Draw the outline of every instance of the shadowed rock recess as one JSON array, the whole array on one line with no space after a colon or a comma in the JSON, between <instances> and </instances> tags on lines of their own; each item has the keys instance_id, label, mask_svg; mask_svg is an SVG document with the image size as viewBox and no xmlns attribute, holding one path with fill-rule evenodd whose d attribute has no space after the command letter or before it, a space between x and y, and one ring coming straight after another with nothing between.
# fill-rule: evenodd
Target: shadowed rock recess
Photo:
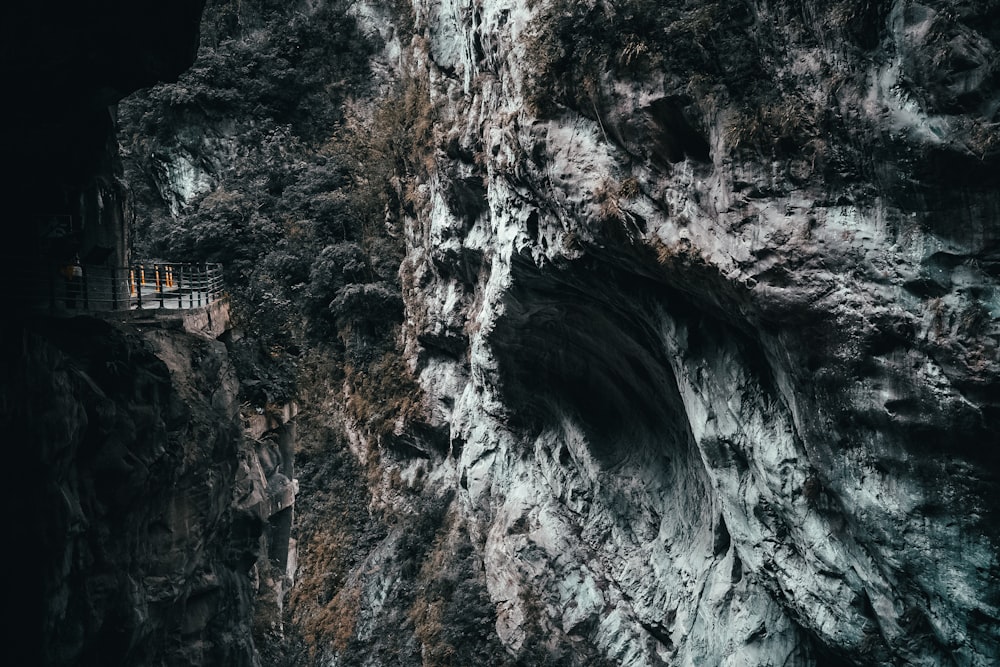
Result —
<instances>
[{"instance_id":1,"label":"shadowed rock recess","mask_svg":"<svg viewBox=\"0 0 1000 667\"><path fill-rule=\"evenodd\" d=\"M232 361L217 341L186 342L208 375L169 387L187 368L172 351L119 365L113 331L81 370L74 340L40 325L4 339L9 365L47 398L26 414L46 455L22 463L63 469L62 441L84 456L112 423L126 435L154 420L153 440L124 457L95 456L78 474L54 476L39 531L62 546L84 540L91 515L110 516L106 538L47 558L45 617L77 620L47 629L59 665L103 649L129 664L628 666L994 665L1000 663L1000 6L997 0L707 0L301 0L210 0L198 60L180 80L131 97L122 107L120 138L145 248L226 263L238 329L228 339ZM117 517L166 454L155 448L188 423L208 449L188 449L172 479L190 481L190 494L162 496L167 507L187 511L203 485L235 483L241 449L188 413L206 402L231 417L240 399L263 406L298 401L294 543L270 544L289 564L290 593L249 583L262 518L230 501L199 513L190 566L151 594L150 577L99 575L118 550L177 561L172 525ZM148 406L108 407L119 384L148 399ZM217 389L228 363L240 374L241 389ZM45 96L21 77L18 94ZM123 70L100 90L133 81Z\"/></svg>"}]
</instances>

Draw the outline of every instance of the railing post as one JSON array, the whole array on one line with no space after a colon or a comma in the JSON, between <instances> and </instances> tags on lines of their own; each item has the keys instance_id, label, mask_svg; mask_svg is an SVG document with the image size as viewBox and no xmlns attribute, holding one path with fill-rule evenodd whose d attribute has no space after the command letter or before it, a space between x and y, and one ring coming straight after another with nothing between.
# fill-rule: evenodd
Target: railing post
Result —
<instances>
[{"instance_id":1,"label":"railing post","mask_svg":"<svg viewBox=\"0 0 1000 667\"><path fill-rule=\"evenodd\" d=\"M75 278L64 277L65 267L53 265L28 275L34 286L32 290L38 305L44 305L46 297L52 310L62 308L65 301L65 309L76 308L85 311L114 311L150 308L167 309L205 308L224 295L221 267L216 264L203 262L186 264L135 264L120 266L77 265ZM152 292L143 293L147 286L152 288ZM148 269L150 273L148 281L145 274Z\"/></svg>"},{"instance_id":2,"label":"railing post","mask_svg":"<svg viewBox=\"0 0 1000 667\"><path fill-rule=\"evenodd\" d=\"M161 274L163 269L163 265L154 265L155 270L156 288L159 295L159 308L164 308L163 277Z\"/></svg>"}]
</instances>

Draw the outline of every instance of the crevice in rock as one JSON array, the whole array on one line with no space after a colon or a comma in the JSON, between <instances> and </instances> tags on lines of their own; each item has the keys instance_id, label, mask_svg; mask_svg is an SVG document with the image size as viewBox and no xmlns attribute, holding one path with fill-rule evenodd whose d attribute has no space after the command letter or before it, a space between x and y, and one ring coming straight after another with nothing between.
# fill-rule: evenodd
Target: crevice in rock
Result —
<instances>
[{"instance_id":1,"label":"crevice in rock","mask_svg":"<svg viewBox=\"0 0 1000 667\"><path fill-rule=\"evenodd\" d=\"M673 642L666 628L657 623L642 622L642 627L654 638L666 648L669 650L674 648Z\"/></svg>"},{"instance_id":2,"label":"crevice in rock","mask_svg":"<svg viewBox=\"0 0 1000 667\"><path fill-rule=\"evenodd\" d=\"M720 515L715 526L713 548L713 554L718 557L724 554L729 550L731 543L731 537L727 528L724 518Z\"/></svg>"},{"instance_id":3,"label":"crevice in rock","mask_svg":"<svg viewBox=\"0 0 1000 667\"><path fill-rule=\"evenodd\" d=\"M730 575L730 581L735 584L741 581L743 577L743 564L738 554L734 549L733 554L733 558L732 569Z\"/></svg>"},{"instance_id":4,"label":"crevice in rock","mask_svg":"<svg viewBox=\"0 0 1000 667\"><path fill-rule=\"evenodd\" d=\"M706 138L691 119L691 101L683 98L661 98L653 102L644 110L651 121L654 128L653 137L654 155L665 164L677 163L689 158L698 162L707 163L711 162L710 147Z\"/></svg>"}]
</instances>

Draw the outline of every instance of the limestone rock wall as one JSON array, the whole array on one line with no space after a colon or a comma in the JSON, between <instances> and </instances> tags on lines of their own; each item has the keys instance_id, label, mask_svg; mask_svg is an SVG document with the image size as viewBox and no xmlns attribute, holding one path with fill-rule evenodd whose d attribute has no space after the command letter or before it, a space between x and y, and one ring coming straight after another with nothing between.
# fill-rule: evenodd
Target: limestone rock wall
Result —
<instances>
[{"instance_id":1,"label":"limestone rock wall","mask_svg":"<svg viewBox=\"0 0 1000 667\"><path fill-rule=\"evenodd\" d=\"M405 235L406 255L399 273L406 313L399 340L403 361L419 381L423 405L391 408L403 376L396 359L370 365L365 386L300 349L296 355L304 408L298 576L283 621L300 642L278 652L287 664L360 665L991 665L1000 657L998 458L1000 156L997 3L940 0L867 2L415 0L351 4L362 32L377 48L343 114L389 146L391 199L374 198L392 235ZM169 128L188 152L169 154L150 179L174 216L193 194L211 191L214 165L241 167L227 135L184 126ZM389 92L403 89L393 128L366 127ZM307 190L331 206L312 213L318 225L337 220L345 198ZM276 139L286 135L262 122L256 130ZM312 273L342 270L310 259ZM302 24L322 3L303 3ZM260 209L253 223L273 224Z\"/></svg>"},{"instance_id":2,"label":"limestone rock wall","mask_svg":"<svg viewBox=\"0 0 1000 667\"><path fill-rule=\"evenodd\" d=\"M450 448L430 472L433 485L451 488L481 556L500 641L514 655L539 645L567 664L772 664L992 664L1000 653L996 520L1000 306L996 269L1000 223L996 3L811 3L707 3L708 19L681 9L664 31L705 31L703 49L723 64L691 71L669 50L638 76L624 63L659 48L641 35L601 43L592 32L650 8L643 3L470 1L414 3L416 37L386 51L400 75L427 80L437 143L410 225L403 275L409 357L429 397L428 413L449 432ZM747 90L724 77L745 64Z\"/></svg>"}]
</instances>

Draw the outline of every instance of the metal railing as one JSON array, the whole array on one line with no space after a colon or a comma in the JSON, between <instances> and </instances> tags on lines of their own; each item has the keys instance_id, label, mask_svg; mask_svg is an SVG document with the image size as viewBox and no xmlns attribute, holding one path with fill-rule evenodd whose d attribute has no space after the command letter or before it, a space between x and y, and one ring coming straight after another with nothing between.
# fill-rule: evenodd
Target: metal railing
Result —
<instances>
[{"instance_id":1,"label":"metal railing","mask_svg":"<svg viewBox=\"0 0 1000 667\"><path fill-rule=\"evenodd\" d=\"M224 288L221 265L216 263L195 264L190 263L142 262L126 267L110 267L94 265L53 265L29 271L14 277L13 291L19 300L35 307L63 311L110 311L199 308L210 304L223 296Z\"/></svg>"}]
</instances>

